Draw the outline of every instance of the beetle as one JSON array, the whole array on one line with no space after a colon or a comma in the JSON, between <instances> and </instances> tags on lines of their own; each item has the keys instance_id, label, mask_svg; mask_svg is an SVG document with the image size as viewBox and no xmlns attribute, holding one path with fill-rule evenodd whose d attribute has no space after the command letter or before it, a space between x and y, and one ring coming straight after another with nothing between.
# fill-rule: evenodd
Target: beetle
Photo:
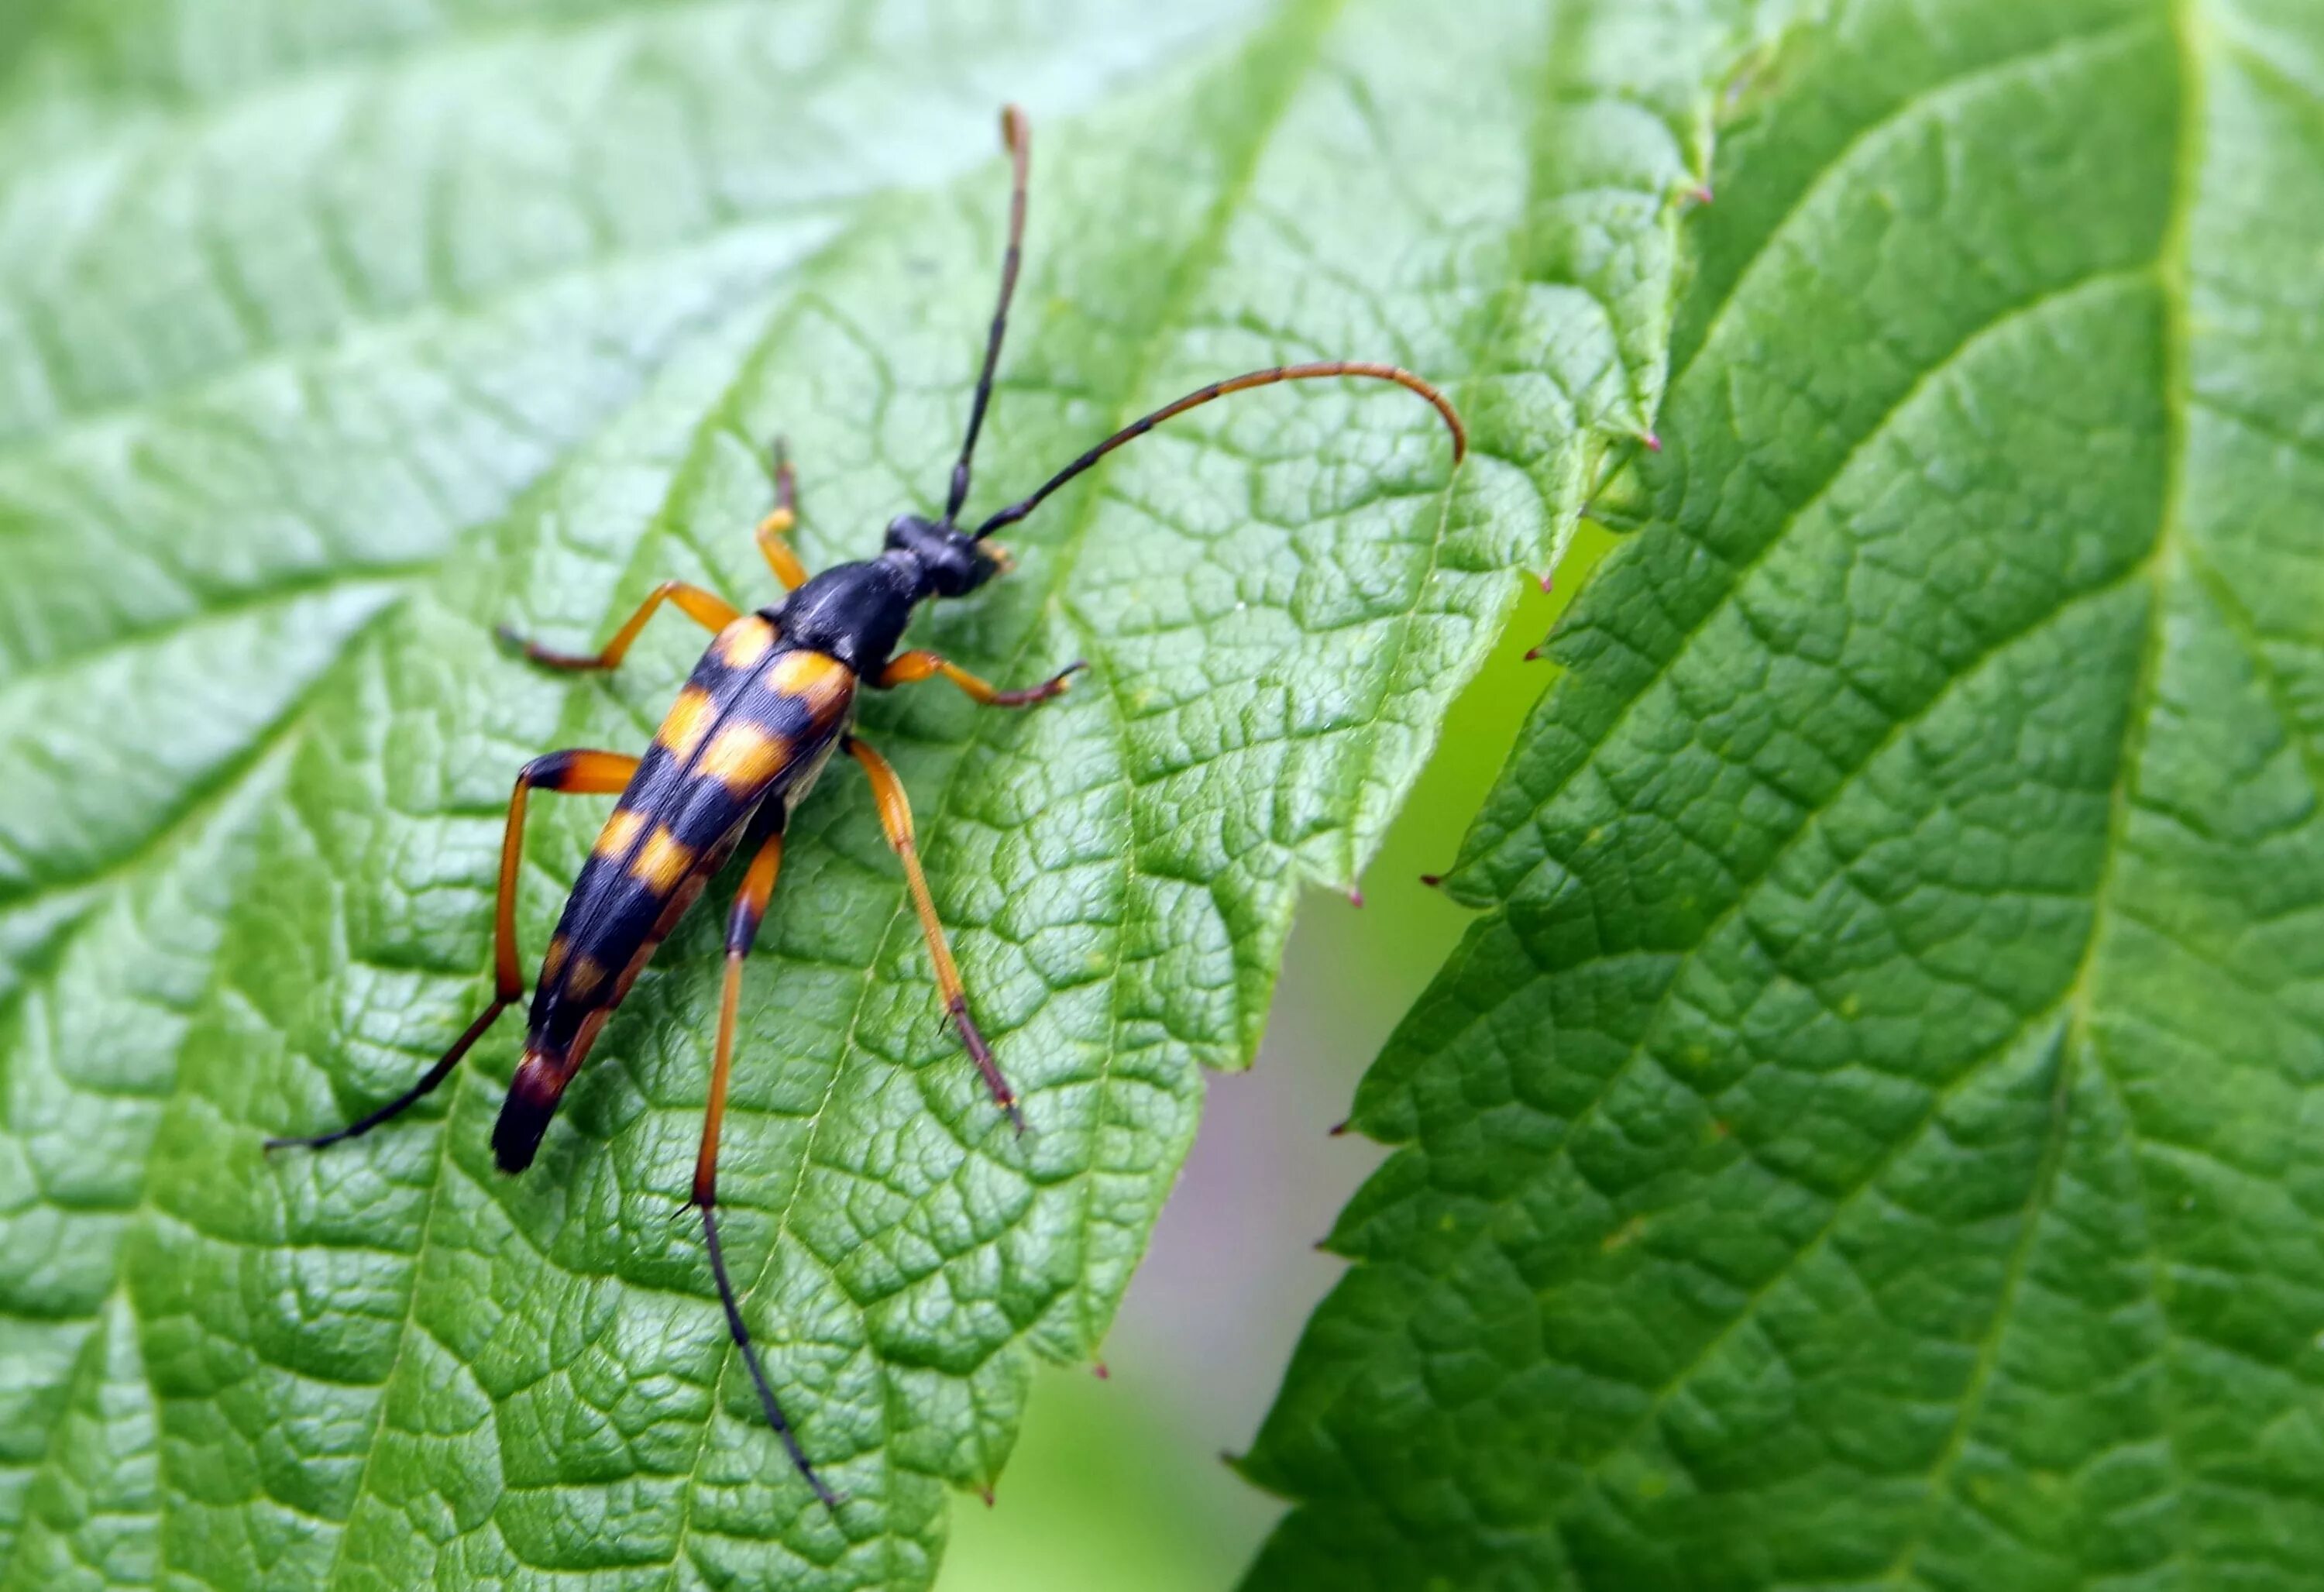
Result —
<instances>
[{"instance_id":1,"label":"beetle","mask_svg":"<svg viewBox=\"0 0 2324 1592\"><path fill-rule=\"evenodd\" d=\"M773 508L756 529L756 543L786 597L748 614L706 589L674 580L659 584L597 653L570 655L498 632L532 663L563 671L611 671L665 603L715 634L642 756L576 749L535 758L519 772L507 811L494 916L494 998L432 1067L403 1093L330 1133L267 1139L266 1149L319 1148L366 1135L432 1092L523 991L513 906L530 793L619 796L567 899L537 977L523 1050L491 1138L497 1166L512 1175L530 1166L566 1088L653 953L733 854L749 857L727 918L724 981L706 1108L691 1193L729 1330L792 1465L826 1507L844 1501L818 1477L777 1400L743 1320L724 1254L715 1215L717 1161L742 970L778 880L787 822L837 752L863 768L927 946L944 1009L1001 1112L1022 1133L1022 1106L976 1024L917 853L909 801L892 768L853 731L858 693L942 677L983 705L1026 708L1062 694L1080 662L1027 689L1001 690L927 649L897 649L921 603L966 596L1010 566L991 534L1027 517L1053 493L1111 452L1175 416L1228 394L1284 382L1349 376L1396 382L1430 401L1450 429L1455 466L1466 453L1466 434L1452 404L1432 384L1393 364L1339 361L1271 367L1202 387L1104 438L1025 497L966 531L959 525L1022 259L1030 143L1023 113L1010 105L1000 118L1013 182L998 301L941 518L901 513L887 526L881 554L809 575L786 538L798 520L796 473L777 444Z\"/></svg>"}]
</instances>

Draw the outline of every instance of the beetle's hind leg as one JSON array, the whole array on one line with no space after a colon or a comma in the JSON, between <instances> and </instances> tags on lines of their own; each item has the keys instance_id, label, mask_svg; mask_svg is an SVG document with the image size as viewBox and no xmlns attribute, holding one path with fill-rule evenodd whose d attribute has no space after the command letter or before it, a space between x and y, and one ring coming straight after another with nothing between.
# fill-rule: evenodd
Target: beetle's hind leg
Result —
<instances>
[{"instance_id":1,"label":"beetle's hind leg","mask_svg":"<svg viewBox=\"0 0 2324 1592\"><path fill-rule=\"evenodd\" d=\"M726 962L710 1087L690 1203L699 1210L714 1275L731 1336L742 1357L766 1418L780 1440L792 1464L823 1504L835 1511L846 1500L818 1477L775 1396L741 1311L740 1303L725 1264L715 1213L717 1157L736 1026L742 967L762 920L779 870L784 842L778 818L776 831L769 835L750 863L730 914L726 940Z\"/></svg>"},{"instance_id":2,"label":"beetle's hind leg","mask_svg":"<svg viewBox=\"0 0 2324 1592\"><path fill-rule=\"evenodd\" d=\"M712 1204L705 1203L699 1206L712 1269L733 1341L740 1350L767 1419L780 1440L792 1464L825 1507L836 1512L847 1500L847 1495L835 1491L818 1476L777 1402L743 1320L724 1258Z\"/></svg>"},{"instance_id":3,"label":"beetle's hind leg","mask_svg":"<svg viewBox=\"0 0 2324 1592\"><path fill-rule=\"evenodd\" d=\"M597 654L572 654L548 649L524 639L504 625L494 632L503 643L520 651L527 659L546 667L567 671L608 671L617 667L656 610L666 601L674 604L688 617L714 633L724 630L741 616L740 612L715 594L688 583L672 580L659 584Z\"/></svg>"},{"instance_id":4,"label":"beetle's hind leg","mask_svg":"<svg viewBox=\"0 0 2324 1592\"><path fill-rule=\"evenodd\" d=\"M786 538L797 523L797 481L784 441L779 437L773 445L776 507L760 522L755 534L756 542L771 572L787 591L797 589L809 578L805 566Z\"/></svg>"},{"instance_id":5,"label":"beetle's hind leg","mask_svg":"<svg viewBox=\"0 0 2324 1592\"><path fill-rule=\"evenodd\" d=\"M885 759L852 734L843 741L843 748L862 766L872 784L883 831L902 864L908 890L924 933L945 1008L999 1107L1020 1135L1026 1127L1019 1101L970 1013L964 986L918 860L908 800L901 783Z\"/></svg>"},{"instance_id":6,"label":"beetle's hind leg","mask_svg":"<svg viewBox=\"0 0 2324 1592\"><path fill-rule=\"evenodd\" d=\"M295 1146L318 1148L360 1136L401 1114L438 1086L502 1014L522 992L522 977L514 925L515 888L520 866L528 796L534 788L569 794L613 794L624 788L641 759L625 754L595 750L565 750L535 759L520 770L509 805L498 886L495 917L495 991L493 1000L432 1067L413 1086L392 1100L340 1128L318 1136L269 1138L266 1150Z\"/></svg>"}]
</instances>

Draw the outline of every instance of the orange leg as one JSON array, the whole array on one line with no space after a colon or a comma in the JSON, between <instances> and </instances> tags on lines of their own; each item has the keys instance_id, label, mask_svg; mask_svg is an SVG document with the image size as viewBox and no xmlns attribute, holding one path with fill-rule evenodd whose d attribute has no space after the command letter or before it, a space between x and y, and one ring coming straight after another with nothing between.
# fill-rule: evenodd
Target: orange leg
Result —
<instances>
[{"instance_id":1,"label":"orange leg","mask_svg":"<svg viewBox=\"0 0 2324 1592\"><path fill-rule=\"evenodd\" d=\"M969 1012L963 982L940 922L918 857L908 799L891 767L874 750L851 735L842 744L863 768L872 783L883 831L902 863L908 889L924 933L944 1004L996 1102L1021 1134L1025 1121L1016 1097Z\"/></svg>"},{"instance_id":2,"label":"orange leg","mask_svg":"<svg viewBox=\"0 0 2324 1592\"><path fill-rule=\"evenodd\" d=\"M779 833L769 838L750 864L733 904L727 932L727 956L711 1083L691 1201L700 1211L714 1275L732 1338L742 1356L766 1418L781 1440L793 1465L825 1506L835 1510L845 1500L819 1478L776 1399L745 1323L726 1264L715 1215L716 1165L737 1016L742 966L764 915L779 870L784 842Z\"/></svg>"},{"instance_id":3,"label":"orange leg","mask_svg":"<svg viewBox=\"0 0 2324 1592\"><path fill-rule=\"evenodd\" d=\"M534 787L567 794L599 795L617 793L625 787L641 759L625 754L595 750L566 750L534 759L520 771L508 808L495 911L495 994L493 1001L418 1082L392 1100L341 1128L316 1136L268 1138L265 1149L301 1146L314 1149L363 1135L402 1112L438 1087L501 1015L522 992L522 975L514 922L515 896L529 794Z\"/></svg>"},{"instance_id":4,"label":"orange leg","mask_svg":"<svg viewBox=\"0 0 2324 1592\"><path fill-rule=\"evenodd\" d=\"M776 507L759 525L756 534L757 544L770 570L786 590L795 590L808 579L808 572L786 538L797 521L796 474L779 439L775 446L776 474Z\"/></svg>"},{"instance_id":5,"label":"orange leg","mask_svg":"<svg viewBox=\"0 0 2324 1592\"><path fill-rule=\"evenodd\" d=\"M562 653L524 640L504 626L496 632L503 641L521 650L526 658L548 667L575 671L615 669L656 610L667 600L709 631L719 632L740 617L739 612L717 594L684 582L668 581L658 586L598 653L587 655Z\"/></svg>"},{"instance_id":6,"label":"orange leg","mask_svg":"<svg viewBox=\"0 0 2324 1592\"><path fill-rule=\"evenodd\" d=\"M715 1203L716 1164L744 960L751 950L777 880L783 853L783 836L779 833L767 840L750 864L733 903L727 931L725 971L708 1102L693 1189L694 1203L706 1208Z\"/></svg>"},{"instance_id":7,"label":"orange leg","mask_svg":"<svg viewBox=\"0 0 2324 1592\"><path fill-rule=\"evenodd\" d=\"M991 706L1019 707L1033 705L1065 693L1072 675L1088 666L1079 659L1037 686L1017 690L1001 690L928 650L911 650L896 656L876 683L884 689L942 676L978 703Z\"/></svg>"}]
</instances>

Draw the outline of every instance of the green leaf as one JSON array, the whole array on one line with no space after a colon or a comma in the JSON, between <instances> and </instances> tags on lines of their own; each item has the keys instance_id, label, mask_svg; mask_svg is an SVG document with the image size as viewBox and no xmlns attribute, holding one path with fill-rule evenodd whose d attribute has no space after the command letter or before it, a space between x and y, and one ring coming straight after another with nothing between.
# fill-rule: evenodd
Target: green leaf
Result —
<instances>
[{"instance_id":1,"label":"green leaf","mask_svg":"<svg viewBox=\"0 0 2324 1592\"><path fill-rule=\"evenodd\" d=\"M1555 646L1563 667L1469 842L1452 888L1487 911L1364 1083L1357 1123L1399 1148L1343 1215L1333 1244L1356 1263L1313 1321L1249 1469L1298 1501L1252 1572L1254 1587L2312 1587L2324 1517L2324 22L2297 0L1855 0L1771 62L1723 143L1675 344L1663 453L1623 487L1650 523L1580 598Z\"/></svg>"},{"instance_id":2,"label":"green leaf","mask_svg":"<svg viewBox=\"0 0 2324 1592\"><path fill-rule=\"evenodd\" d=\"M0 51L0 1586L924 1586L941 1546L945 1486L990 1484L1007 1455L1034 1355L1087 1356L1102 1336L1194 1127L1202 1065L1249 1061L1298 890L1351 882L1528 572L1552 559L1600 465L1659 402L1682 198L1700 183L1707 84L1730 19L1713 0L1475 5L1456 30L1398 3L955 7L481 1L429 6L140 2L28 13ZM494 653L500 621L571 647L599 637L661 576L768 598L747 532L769 501L765 443L785 432L802 471L810 563L859 556L945 481L989 309L1003 199L993 110L1022 96L1038 124L1031 255L974 504L996 505L1124 419L1206 378L1297 356L1392 358L1449 383L1477 443L1457 477L1434 417L1393 388L1291 387L1204 411L1133 449L1021 528L1019 575L921 627L929 644L1010 683L1086 655L1084 687L1033 715L983 714L935 690L869 704L864 729L901 767L981 1019L1027 1098L1031 1134L1009 1135L937 1016L900 881L852 771L838 770L801 816L747 990L721 1190L752 1323L807 1449L853 1502L829 1516L788 1473L730 1353L696 1231L677 1222L698 1129L720 954L711 913L676 936L611 1027L527 1176L495 1174L485 1137L520 1036L509 1020L421 1114L328 1155L261 1156L263 1136L329 1127L403 1088L482 1005L500 814L516 766L550 747L642 744L700 638L664 621L612 682L548 679ZM520 924L537 951L604 804L536 801Z\"/></svg>"}]
</instances>

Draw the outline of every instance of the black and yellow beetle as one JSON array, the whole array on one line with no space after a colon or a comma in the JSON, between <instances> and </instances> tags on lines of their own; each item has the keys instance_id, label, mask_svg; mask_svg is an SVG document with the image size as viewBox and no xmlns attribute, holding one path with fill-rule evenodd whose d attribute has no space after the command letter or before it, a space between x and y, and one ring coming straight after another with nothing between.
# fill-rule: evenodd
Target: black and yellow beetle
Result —
<instances>
[{"instance_id":1,"label":"black and yellow beetle","mask_svg":"<svg viewBox=\"0 0 2324 1592\"><path fill-rule=\"evenodd\" d=\"M999 301L942 518L900 515L888 525L882 554L809 576L784 538L795 520L796 479L778 447L775 507L757 529L758 546L788 594L780 603L745 615L709 591L674 580L657 588L597 654L575 657L503 636L535 663L564 670L612 670L664 601L716 634L641 758L600 750L564 750L532 759L520 773L510 802L498 883L494 998L432 1068L404 1093L333 1133L268 1140L268 1148L319 1147L362 1135L400 1114L438 1086L522 990L513 899L529 792L620 795L571 892L539 974L523 1054L492 1136L497 1165L512 1174L529 1167L567 1086L655 950L735 851L750 857L728 920L726 970L706 1111L692 1192L724 1312L767 1416L800 1474L827 1506L842 1501L816 1475L779 1407L748 1334L723 1255L715 1215L716 1164L742 966L776 884L787 820L838 750L863 767L925 934L945 1008L1000 1109L1022 1131L1021 1107L977 1026L917 857L908 796L886 760L850 732L860 684L885 689L940 675L985 705L1024 707L1060 694L1079 663L1028 690L1001 691L929 651L895 649L921 602L967 595L1010 566L989 535L1019 520L1105 455L1172 417L1228 393L1287 381L1350 375L1397 382L1429 400L1450 427L1456 465L1466 437L1450 401L1420 377L1388 364L1331 362L1266 369L1206 386L1147 416L1091 448L1024 499L964 532L958 526L1020 262L1028 162L1027 123L1013 106L1001 118L1014 180Z\"/></svg>"}]
</instances>

